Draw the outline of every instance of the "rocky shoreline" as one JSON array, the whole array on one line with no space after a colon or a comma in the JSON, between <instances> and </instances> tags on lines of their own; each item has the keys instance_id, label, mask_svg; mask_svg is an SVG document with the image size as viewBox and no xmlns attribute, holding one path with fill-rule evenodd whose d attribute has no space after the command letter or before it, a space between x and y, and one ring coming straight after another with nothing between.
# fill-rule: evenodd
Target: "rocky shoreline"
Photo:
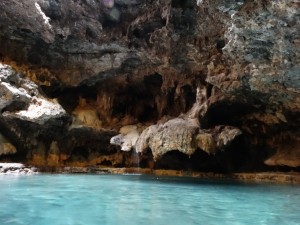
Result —
<instances>
[{"instance_id":1,"label":"rocky shoreline","mask_svg":"<svg viewBox=\"0 0 300 225\"><path fill-rule=\"evenodd\" d=\"M22 174L34 174L38 173L38 169L35 167L30 166L26 166L20 163L0 163L0 175L3 174L17 174L15 175Z\"/></svg>"},{"instance_id":2,"label":"rocky shoreline","mask_svg":"<svg viewBox=\"0 0 300 225\"><path fill-rule=\"evenodd\" d=\"M244 182L267 183L273 183L300 184L300 173L296 172L289 172L285 173L279 172L262 172L236 173L226 174L210 172L185 171L181 170L175 170L155 169L131 167L132 168L118 168L96 167L58 167L53 168L45 167L41 168L41 172L50 173L79 174L118 174L122 175L127 174L154 175L152 176L173 176L185 178L213 179L214 180L232 180Z\"/></svg>"},{"instance_id":3,"label":"rocky shoreline","mask_svg":"<svg viewBox=\"0 0 300 225\"><path fill-rule=\"evenodd\" d=\"M289 172L285 173L279 172L265 172L235 173L227 174L208 172L185 171L181 170L171 170L159 169L139 168L135 167L127 168L121 168L99 167L91 166L93 167L45 167L37 168L32 166L26 165L19 163L0 163L0 174L27 174L50 173L73 174L121 174L119 175L130 174L148 175L159 176L172 176L190 178L208 179L221 180L232 180L244 182L272 183L279 183L300 184L300 172Z\"/></svg>"}]
</instances>

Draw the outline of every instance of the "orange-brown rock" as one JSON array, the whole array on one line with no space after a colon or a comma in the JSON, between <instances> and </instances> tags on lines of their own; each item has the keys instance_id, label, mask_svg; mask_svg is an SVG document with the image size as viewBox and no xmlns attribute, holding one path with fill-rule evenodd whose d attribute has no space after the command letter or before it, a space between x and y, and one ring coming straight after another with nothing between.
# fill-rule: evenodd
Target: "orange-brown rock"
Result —
<instances>
[{"instance_id":1,"label":"orange-brown rock","mask_svg":"<svg viewBox=\"0 0 300 225\"><path fill-rule=\"evenodd\" d=\"M45 0L10 1L2 0L0 4L0 61L0 132L7 142L16 148L16 153L9 155L0 154L0 160L29 161L39 165L79 165L83 166L104 165L119 167L137 165L144 167L227 172L277 170L299 170L300 85L299 48L299 3L294 0L264 1L182 0L107 1L104 5L102 1L67 0L63 1ZM117 135L120 128L136 124L137 131L121 132L118 144L129 152L124 152L115 146L110 145L111 138ZM138 155L131 148L143 153ZM134 160L139 155L140 161Z\"/></svg>"}]
</instances>

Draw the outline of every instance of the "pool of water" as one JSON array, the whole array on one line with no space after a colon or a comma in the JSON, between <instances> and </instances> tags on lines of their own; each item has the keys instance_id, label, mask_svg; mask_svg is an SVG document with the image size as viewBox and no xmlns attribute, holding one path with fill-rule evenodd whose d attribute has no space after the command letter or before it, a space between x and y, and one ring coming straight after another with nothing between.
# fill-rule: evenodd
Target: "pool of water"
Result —
<instances>
[{"instance_id":1,"label":"pool of water","mask_svg":"<svg viewBox=\"0 0 300 225\"><path fill-rule=\"evenodd\" d=\"M300 224L300 185L249 184L234 182L204 181L193 179L131 175L59 175L31 175L27 176L5 175L0 175L0 224L23 225L123 225L146 225L150 224L161 225L188 225L192 224L215 225L255 224L286 225Z\"/></svg>"}]
</instances>

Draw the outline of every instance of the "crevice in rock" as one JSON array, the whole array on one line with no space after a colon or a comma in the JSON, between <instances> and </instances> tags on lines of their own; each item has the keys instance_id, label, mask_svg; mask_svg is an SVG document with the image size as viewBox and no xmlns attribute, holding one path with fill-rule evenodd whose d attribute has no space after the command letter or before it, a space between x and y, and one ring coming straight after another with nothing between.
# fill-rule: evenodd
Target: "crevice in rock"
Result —
<instances>
[{"instance_id":1,"label":"crevice in rock","mask_svg":"<svg viewBox=\"0 0 300 225\"><path fill-rule=\"evenodd\" d=\"M106 159L105 159L99 163L95 164L101 166L106 166L111 167L113 165L111 161Z\"/></svg>"},{"instance_id":2,"label":"crevice in rock","mask_svg":"<svg viewBox=\"0 0 300 225\"><path fill-rule=\"evenodd\" d=\"M240 127L243 123L242 117L247 115L255 111L257 109L251 105L242 103L226 101L220 101L216 103L211 104L203 118L201 118L201 126L203 129L213 127L220 124L224 125L235 126Z\"/></svg>"}]
</instances>

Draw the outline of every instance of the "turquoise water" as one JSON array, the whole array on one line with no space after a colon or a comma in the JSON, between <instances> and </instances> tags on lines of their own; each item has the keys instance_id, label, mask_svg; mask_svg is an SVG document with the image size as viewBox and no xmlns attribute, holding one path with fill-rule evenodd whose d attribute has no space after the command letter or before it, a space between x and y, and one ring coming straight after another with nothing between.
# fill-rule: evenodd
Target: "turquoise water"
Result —
<instances>
[{"instance_id":1,"label":"turquoise water","mask_svg":"<svg viewBox=\"0 0 300 225\"><path fill-rule=\"evenodd\" d=\"M300 186L286 185L255 184L203 181L188 179L131 175L38 175L24 176L0 175L0 225L23 225L126 225L188 225L192 224L215 225L260 224L281 225L285 224L289 225L300 224Z\"/></svg>"}]
</instances>

